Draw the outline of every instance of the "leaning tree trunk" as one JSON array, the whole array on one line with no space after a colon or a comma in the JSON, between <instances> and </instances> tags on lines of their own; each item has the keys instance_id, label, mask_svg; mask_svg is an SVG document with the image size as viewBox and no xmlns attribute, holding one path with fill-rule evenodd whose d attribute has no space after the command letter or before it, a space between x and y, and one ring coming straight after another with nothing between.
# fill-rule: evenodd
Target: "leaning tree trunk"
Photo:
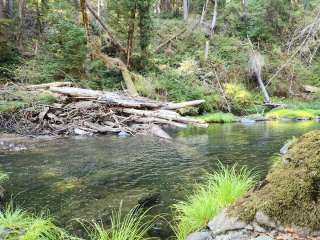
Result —
<instances>
[{"instance_id":1,"label":"leaning tree trunk","mask_svg":"<svg viewBox=\"0 0 320 240\"><path fill-rule=\"evenodd\" d=\"M250 58L249 65L250 70L256 77L260 88L265 100L265 103L270 103L270 97L263 82L262 77L262 70L264 65L264 61L263 57L260 53L253 50L252 51Z\"/></svg>"}]
</instances>

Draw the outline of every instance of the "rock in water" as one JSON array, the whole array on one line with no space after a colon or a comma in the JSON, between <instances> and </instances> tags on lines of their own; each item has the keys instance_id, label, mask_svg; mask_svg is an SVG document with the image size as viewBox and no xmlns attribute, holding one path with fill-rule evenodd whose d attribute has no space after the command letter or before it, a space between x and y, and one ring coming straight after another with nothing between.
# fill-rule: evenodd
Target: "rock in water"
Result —
<instances>
[{"instance_id":1,"label":"rock in water","mask_svg":"<svg viewBox=\"0 0 320 240\"><path fill-rule=\"evenodd\" d=\"M159 202L160 198L160 193L151 193L147 195L138 200L139 205L143 207L151 207L157 203Z\"/></svg>"}]
</instances>

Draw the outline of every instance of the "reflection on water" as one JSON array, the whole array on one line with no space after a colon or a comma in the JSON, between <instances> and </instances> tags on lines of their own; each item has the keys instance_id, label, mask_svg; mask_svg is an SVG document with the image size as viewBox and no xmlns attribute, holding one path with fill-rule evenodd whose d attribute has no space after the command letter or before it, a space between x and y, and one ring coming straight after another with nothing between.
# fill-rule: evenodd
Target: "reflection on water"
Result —
<instances>
[{"instance_id":1,"label":"reflection on water","mask_svg":"<svg viewBox=\"0 0 320 240\"><path fill-rule=\"evenodd\" d=\"M4 171L10 172L10 179L7 188L13 195L16 202L26 208L38 211L47 208L63 224L68 225L70 220L74 218L95 219L106 219L112 208L117 208L122 199L124 207L129 208L135 206L140 198L149 192L159 192L161 201L157 211L162 212L168 212L168 207L178 199L182 199L187 191L191 189L193 183L200 180L206 171L212 171L216 168L219 161L225 164L234 164L245 165L252 169L264 174L270 165L269 157L274 153L278 152L284 142L289 138L300 135L312 129L320 128L318 123L314 122L284 123L280 122L268 122L249 125L234 124L216 125L212 126L208 129L197 129L193 128L171 133L175 140L169 142L149 137L135 137L121 138L114 136L72 139L62 139L40 145L37 149L30 152L5 155L0 155L0 163Z\"/></svg>"}]
</instances>

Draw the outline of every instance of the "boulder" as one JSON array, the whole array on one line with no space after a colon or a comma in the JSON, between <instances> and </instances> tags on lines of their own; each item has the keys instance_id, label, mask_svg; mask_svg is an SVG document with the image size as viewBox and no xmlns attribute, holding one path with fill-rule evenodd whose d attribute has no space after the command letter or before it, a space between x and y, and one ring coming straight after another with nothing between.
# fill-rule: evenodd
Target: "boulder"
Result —
<instances>
[{"instance_id":1,"label":"boulder","mask_svg":"<svg viewBox=\"0 0 320 240\"><path fill-rule=\"evenodd\" d=\"M205 231L203 232L196 232L191 234L187 236L186 240L212 240L214 239L210 233L210 232Z\"/></svg>"},{"instance_id":2,"label":"boulder","mask_svg":"<svg viewBox=\"0 0 320 240\"><path fill-rule=\"evenodd\" d=\"M244 222L239 220L238 218L234 217L228 215L226 210L224 209L212 220L209 222L208 226L214 235L217 235L225 233L231 231L239 230L243 229L248 225Z\"/></svg>"}]
</instances>

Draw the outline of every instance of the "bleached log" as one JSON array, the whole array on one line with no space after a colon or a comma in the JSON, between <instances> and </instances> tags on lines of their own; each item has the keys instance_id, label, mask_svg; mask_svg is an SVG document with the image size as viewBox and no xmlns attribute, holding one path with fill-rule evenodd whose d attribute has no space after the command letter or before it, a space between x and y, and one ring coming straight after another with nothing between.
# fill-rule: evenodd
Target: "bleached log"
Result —
<instances>
[{"instance_id":1,"label":"bleached log","mask_svg":"<svg viewBox=\"0 0 320 240\"><path fill-rule=\"evenodd\" d=\"M205 100L193 100L195 101L190 101L178 103L169 103L165 106L161 108L163 109L172 110L182 109L181 108L197 106L201 104L205 103Z\"/></svg>"},{"instance_id":2,"label":"bleached log","mask_svg":"<svg viewBox=\"0 0 320 240\"><path fill-rule=\"evenodd\" d=\"M124 96L116 93L103 91L98 91L94 90L77 88L65 87L51 87L49 90L56 93L67 95L73 97L90 97L96 98L98 102L112 105L117 106L125 107L142 108L160 108L165 104L158 102L154 101L141 97L134 97Z\"/></svg>"},{"instance_id":3,"label":"bleached log","mask_svg":"<svg viewBox=\"0 0 320 240\"><path fill-rule=\"evenodd\" d=\"M97 124L89 122L84 122L83 125L100 133L108 133L108 132L112 133L116 133L121 132L121 129L119 128L113 128L109 126L104 126Z\"/></svg>"},{"instance_id":4,"label":"bleached log","mask_svg":"<svg viewBox=\"0 0 320 240\"><path fill-rule=\"evenodd\" d=\"M50 88L51 87L71 87L73 85L72 82L54 82L52 83L47 83L43 84L33 85L26 86L26 89L29 90L46 90Z\"/></svg>"},{"instance_id":5,"label":"bleached log","mask_svg":"<svg viewBox=\"0 0 320 240\"><path fill-rule=\"evenodd\" d=\"M153 125L152 127L151 125L150 132L151 134L158 137L169 140L173 139L162 129L162 128L157 125Z\"/></svg>"},{"instance_id":6,"label":"bleached log","mask_svg":"<svg viewBox=\"0 0 320 240\"><path fill-rule=\"evenodd\" d=\"M174 122L175 121L171 121L164 119L152 117L139 117L133 120L138 123L148 123L146 124L154 123L165 124L176 127L182 128L186 128L187 126L186 124Z\"/></svg>"},{"instance_id":7,"label":"bleached log","mask_svg":"<svg viewBox=\"0 0 320 240\"><path fill-rule=\"evenodd\" d=\"M175 116L171 114L168 114L168 112L161 110L150 111L146 110L141 110L135 109L125 108L123 109L119 109L119 111L121 111L125 113L139 116L146 117L153 117L165 119L170 121L174 121L187 124L193 125L199 127L204 127L204 128L208 127L208 124L201 120L194 119L180 116L178 115Z\"/></svg>"}]
</instances>

